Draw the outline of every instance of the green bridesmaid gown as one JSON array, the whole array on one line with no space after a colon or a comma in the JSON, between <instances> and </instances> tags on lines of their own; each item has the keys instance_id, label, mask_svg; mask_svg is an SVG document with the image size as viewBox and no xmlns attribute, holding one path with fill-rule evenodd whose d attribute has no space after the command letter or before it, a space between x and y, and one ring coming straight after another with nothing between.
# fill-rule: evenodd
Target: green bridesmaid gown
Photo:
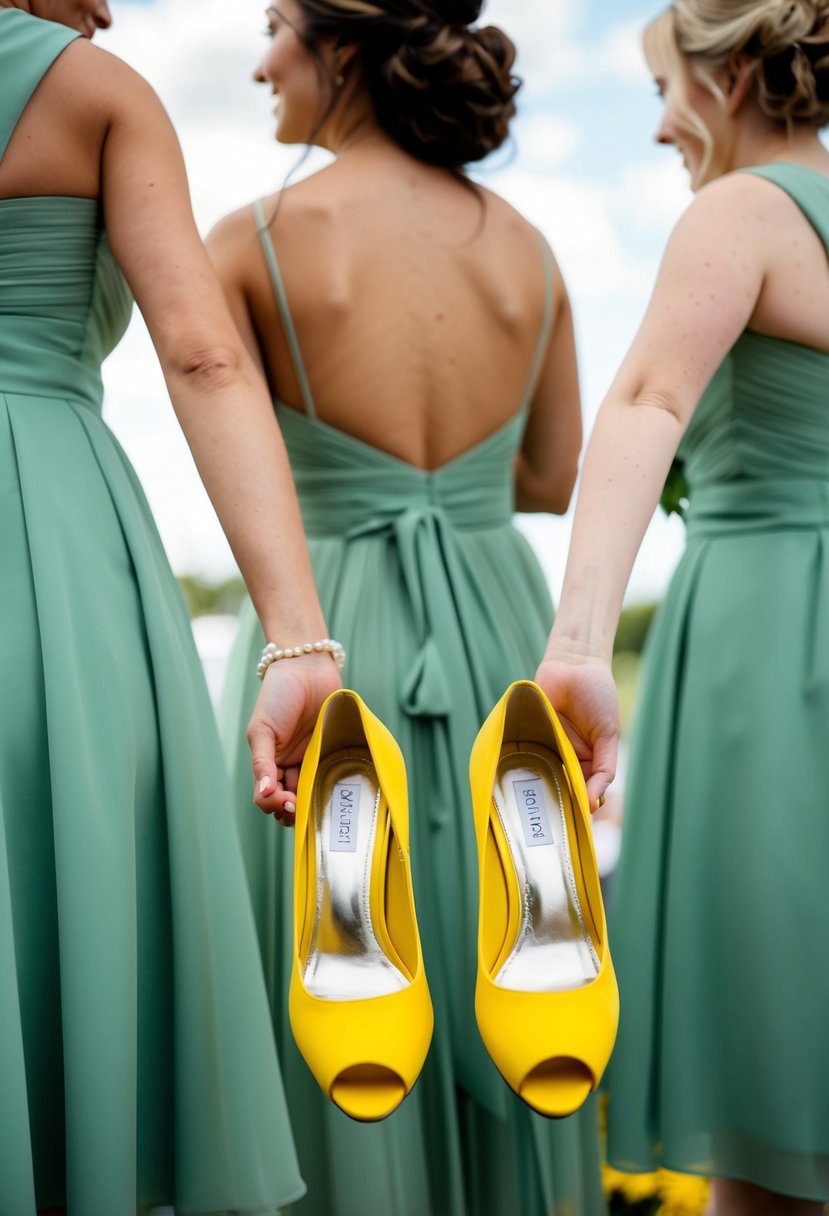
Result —
<instances>
[{"instance_id":1,"label":"green bridesmaid gown","mask_svg":"<svg viewBox=\"0 0 829 1216\"><path fill-rule=\"evenodd\" d=\"M829 354L746 330L712 379L680 447L690 488L687 547L650 635L628 779L623 846L615 887L610 936L621 990L621 1028L609 1075L609 1157L619 1168L646 1172L662 1161L671 1169L748 1181L780 1193L829 1200L829 901L826 896L829 826ZM776 184L797 203L829 250L829 180L810 170L783 163L750 170Z\"/></svg>"},{"instance_id":2,"label":"green bridesmaid gown","mask_svg":"<svg viewBox=\"0 0 829 1216\"><path fill-rule=\"evenodd\" d=\"M107 243L98 201L77 196L0 199L0 1216L32 1216L41 1208L67 1205L70 1216L134 1216L154 1204L175 1204L177 1213L271 1213L303 1193L284 1101L255 934L221 750L187 616L137 479L101 415L101 361L123 335L133 302ZM0 158L37 83L77 34L14 8L0 11Z\"/></svg>"},{"instance_id":3,"label":"green bridesmaid gown","mask_svg":"<svg viewBox=\"0 0 829 1216\"><path fill-rule=\"evenodd\" d=\"M491 436L433 473L418 469L318 419L274 251L260 206L256 216L282 322L299 376L305 413L277 403L277 413L291 459L319 591L330 631L349 652L344 678L392 730L406 758L411 808L411 850L418 916L436 1021L434 1040L422 1077L400 1110L379 1125L357 1125L325 1099L293 1044L287 1014L292 945L292 834L252 807L250 760L244 730L259 687L254 671L264 639L249 603L245 607L223 698L221 723L229 749L242 837L289 1105L309 1197L289 1210L297 1216L587 1216L604 1211L599 1182L595 1108L557 1124L533 1114L506 1088L482 1046L473 1010L477 927L477 866L467 772L470 748L484 718L512 679L532 675L542 654L552 616L548 589L529 546L513 526L512 464L524 427L530 394L512 418ZM529 383L532 387L548 337L550 301Z\"/></svg>"}]
</instances>

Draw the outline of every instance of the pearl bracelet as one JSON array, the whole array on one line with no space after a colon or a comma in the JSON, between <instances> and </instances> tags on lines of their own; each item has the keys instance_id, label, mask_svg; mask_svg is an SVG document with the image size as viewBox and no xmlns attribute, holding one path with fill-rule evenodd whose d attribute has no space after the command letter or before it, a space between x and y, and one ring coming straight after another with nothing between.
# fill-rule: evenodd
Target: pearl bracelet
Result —
<instances>
[{"instance_id":1,"label":"pearl bracelet","mask_svg":"<svg viewBox=\"0 0 829 1216\"><path fill-rule=\"evenodd\" d=\"M300 657L314 653L329 653L340 671L346 660L346 652L340 643L330 638L326 638L312 643L306 643L293 647L280 648L273 643L268 643L263 650L255 672L261 681L271 664L282 659Z\"/></svg>"}]
</instances>

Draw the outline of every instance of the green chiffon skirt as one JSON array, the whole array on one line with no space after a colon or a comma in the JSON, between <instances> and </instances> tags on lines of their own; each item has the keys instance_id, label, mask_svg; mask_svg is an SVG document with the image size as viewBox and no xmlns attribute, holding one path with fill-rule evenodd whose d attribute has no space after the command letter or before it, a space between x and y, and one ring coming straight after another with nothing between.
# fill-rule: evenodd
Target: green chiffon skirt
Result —
<instances>
[{"instance_id":1,"label":"green chiffon skirt","mask_svg":"<svg viewBox=\"0 0 829 1216\"><path fill-rule=\"evenodd\" d=\"M662 1162L672 1170L744 1180L784 1194L829 1201L829 969L826 965L829 907L825 892L829 844L829 502L825 484L791 480L700 489L693 494L688 546L649 638L627 787L623 845L611 912L611 939L621 990L620 1033L609 1071L609 1155L614 1166L647 1172Z\"/></svg>"},{"instance_id":2,"label":"green chiffon skirt","mask_svg":"<svg viewBox=\"0 0 829 1216\"><path fill-rule=\"evenodd\" d=\"M218 738L184 606L133 472L97 412L75 401L0 393L0 1052L0 1216L32 1216L39 1208L67 1205L73 1216L132 1216L155 1204L175 1204L177 1213L271 1213L303 1193L276 1060L258 952Z\"/></svg>"}]
</instances>

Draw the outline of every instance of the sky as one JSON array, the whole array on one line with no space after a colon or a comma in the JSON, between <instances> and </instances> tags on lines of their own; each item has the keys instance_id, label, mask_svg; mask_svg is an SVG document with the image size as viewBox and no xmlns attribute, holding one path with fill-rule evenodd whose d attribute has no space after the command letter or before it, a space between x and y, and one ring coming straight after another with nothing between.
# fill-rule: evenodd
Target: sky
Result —
<instances>
[{"instance_id":1,"label":"sky","mask_svg":"<svg viewBox=\"0 0 829 1216\"><path fill-rule=\"evenodd\" d=\"M517 71L524 78L511 144L475 171L478 179L507 198L547 235L561 266L574 308L586 431L644 313L667 236L691 197L678 156L652 140L659 118L659 102L641 56L639 33L660 6L635 0L487 0L481 20L501 25L518 45ZM98 36L98 44L125 59L152 83L172 117L185 153L196 220L203 235L223 215L278 187L303 150L283 147L274 142L270 94L250 78L264 47L264 0L113 0L113 28ZM235 566L175 420L147 331L137 313L124 340L105 364L105 418L122 442L144 485L174 569L217 581L235 572ZM647 535L628 588L628 604L660 597L683 548L683 524L657 513ZM556 597L561 586L572 512L565 517L520 516L517 522L534 546ZM302 172L326 164L326 153L313 153Z\"/></svg>"}]
</instances>

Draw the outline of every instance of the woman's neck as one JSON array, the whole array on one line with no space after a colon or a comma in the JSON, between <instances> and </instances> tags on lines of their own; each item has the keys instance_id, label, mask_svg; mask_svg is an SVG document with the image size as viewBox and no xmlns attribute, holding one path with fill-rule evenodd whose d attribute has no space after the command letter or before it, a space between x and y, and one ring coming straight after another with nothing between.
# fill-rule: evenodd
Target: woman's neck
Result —
<instances>
[{"instance_id":1,"label":"woman's neck","mask_svg":"<svg viewBox=\"0 0 829 1216\"><path fill-rule=\"evenodd\" d=\"M771 122L759 111L746 116L743 122L737 125L730 163L731 170L778 161L789 161L826 170L829 165L829 154L822 144L816 127L797 124L789 130L781 124Z\"/></svg>"},{"instance_id":2,"label":"woman's neck","mask_svg":"<svg viewBox=\"0 0 829 1216\"><path fill-rule=\"evenodd\" d=\"M324 133L324 146L338 157L358 147L372 146L392 142L376 120L370 101L367 97L363 99L356 99L340 113L335 112Z\"/></svg>"}]
</instances>

